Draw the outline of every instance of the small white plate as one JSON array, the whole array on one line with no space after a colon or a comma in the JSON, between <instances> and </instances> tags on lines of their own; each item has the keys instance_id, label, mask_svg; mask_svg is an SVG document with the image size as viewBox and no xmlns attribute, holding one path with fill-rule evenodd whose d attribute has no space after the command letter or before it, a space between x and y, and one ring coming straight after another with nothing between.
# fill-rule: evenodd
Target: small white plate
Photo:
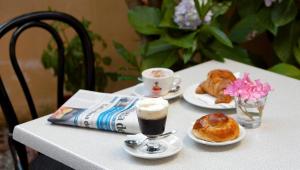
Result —
<instances>
[{"instance_id":1,"label":"small white plate","mask_svg":"<svg viewBox=\"0 0 300 170\"><path fill-rule=\"evenodd\" d=\"M240 130L240 134L239 137L233 140L222 142L212 142L200 139L194 136L192 132L192 126L188 131L188 136L193 140L198 143L205 144L205 145L218 146L223 146L232 144L236 143L240 141L246 136L246 132L245 128L239 125Z\"/></svg>"},{"instance_id":2,"label":"small white plate","mask_svg":"<svg viewBox=\"0 0 300 170\"><path fill-rule=\"evenodd\" d=\"M215 104L216 97L215 99L215 97L208 94L198 94L195 92L197 87L200 83L196 84L194 84L190 86L185 90L183 94L183 98L189 103L200 107L212 109L234 109L235 107L235 103L233 99L230 103L221 103ZM235 72L234 75L236 78L240 77L240 73L239 72Z\"/></svg>"},{"instance_id":3,"label":"small white plate","mask_svg":"<svg viewBox=\"0 0 300 170\"><path fill-rule=\"evenodd\" d=\"M215 104L215 102L216 98L208 94L196 94L195 90L199 84L195 84L190 86L184 91L183 96L183 98L189 103L197 106L212 109L231 109L235 108L235 103L233 99L230 103L221 103Z\"/></svg>"},{"instance_id":4,"label":"small white plate","mask_svg":"<svg viewBox=\"0 0 300 170\"><path fill-rule=\"evenodd\" d=\"M135 96L142 97L151 97L151 96L149 93L148 95L146 91L145 91L143 83L141 83L135 86L134 87L133 93ZM162 98L167 100L175 98L180 96L180 94L181 96L183 92L181 88L176 92L171 92L164 96L162 96Z\"/></svg>"},{"instance_id":5,"label":"small white plate","mask_svg":"<svg viewBox=\"0 0 300 170\"><path fill-rule=\"evenodd\" d=\"M127 146L123 141L123 149L128 153L133 156L146 159L158 159L168 157L177 154L182 148L182 143L180 139L177 136L173 135L168 136L168 137L160 139L160 143L161 142L167 146L167 150L161 153L149 154L143 152L139 150L140 149L138 148L142 146L135 147L131 147Z\"/></svg>"}]
</instances>

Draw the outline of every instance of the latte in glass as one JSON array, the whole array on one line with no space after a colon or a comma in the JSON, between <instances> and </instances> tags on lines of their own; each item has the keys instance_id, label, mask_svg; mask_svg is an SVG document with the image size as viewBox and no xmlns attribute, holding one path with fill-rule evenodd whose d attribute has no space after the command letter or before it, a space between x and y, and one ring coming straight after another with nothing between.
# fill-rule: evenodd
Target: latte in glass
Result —
<instances>
[{"instance_id":1,"label":"latte in glass","mask_svg":"<svg viewBox=\"0 0 300 170\"><path fill-rule=\"evenodd\" d=\"M168 110L168 105L169 107L168 101L161 98L146 98L138 101L136 105L137 109L137 115L140 128L141 132L146 135L148 136L152 136L161 134L164 132Z\"/></svg>"}]
</instances>

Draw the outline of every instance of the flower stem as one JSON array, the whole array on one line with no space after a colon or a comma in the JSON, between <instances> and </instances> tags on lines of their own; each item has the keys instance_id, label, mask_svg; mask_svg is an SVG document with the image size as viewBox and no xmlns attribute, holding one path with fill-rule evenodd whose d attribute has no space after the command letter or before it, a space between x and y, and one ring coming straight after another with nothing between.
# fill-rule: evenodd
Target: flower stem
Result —
<instances>
[{"instance_id":1,"label":"flower stem","mask_svg":"<svg viewBox=\"0 0 300 170\"><path fill-rule=\"evenodd\" d=\"M252 120L254 120L251 114L249 113L248 112L246 108L244 108L240 105L238 105L238 106L242 112Z\"/></svg>"}]
</instances>

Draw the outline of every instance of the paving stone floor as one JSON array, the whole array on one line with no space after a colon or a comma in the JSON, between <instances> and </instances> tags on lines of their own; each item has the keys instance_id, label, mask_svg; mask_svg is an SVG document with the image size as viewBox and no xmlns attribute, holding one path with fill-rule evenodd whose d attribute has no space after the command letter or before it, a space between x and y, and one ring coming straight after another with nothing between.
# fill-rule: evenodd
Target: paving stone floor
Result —
<instances>
[{"instance_id":1,"label":"paving stone floor","mask_svg":"<svg viewBox=\"0 0 300 170\"><path fill-rule=\"evenodd\" d=\"M3 128L0 128L0 170L12 170L14 169L13 162L10 151L8 146L7 139L7 129Z\"/></svg>"}]
</instances>

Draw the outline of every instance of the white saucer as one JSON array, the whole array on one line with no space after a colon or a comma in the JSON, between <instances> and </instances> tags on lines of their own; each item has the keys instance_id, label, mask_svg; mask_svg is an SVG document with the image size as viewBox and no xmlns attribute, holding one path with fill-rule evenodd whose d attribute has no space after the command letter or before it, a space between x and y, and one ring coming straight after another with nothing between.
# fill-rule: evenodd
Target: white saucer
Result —
<instances>
[{"instance_id":1,"label":"white saucer","mask_svg":"<svg viewBox=\"0 0 300 170\"><path fill-rule=\"evenodd\" d=\"M144 88L143 83L141 83L135 86L134 87L133 93L135 96L142 97L151 97L151 96L149 93L148 95ZM161 96L162 98L167 100L175 98L180 96L180 94L181 96L183 92L181 88L176 92L171 92L164 96Z\"/></svg>"},{"instance_id":2,"label":"white saucer","mask_svg":"<svg viewBox=\"0 0 300 170\"><path fill-rule=\"evenodd\" d=\"M167 146L167 150L161 153L149 154L140 151L138 147L142 147L141 146L135 147L131 147L127 146L124 142L123 146L123 149L128 153L133 156L146 159L156 159L168 157L174 155L179 152L182 148L182 143L180 139L174 135L173 135L168 136L168 137L160 139L161 142Z\"/></svg>"},{"instance_id":3,"label":"white saucer","mask_svg":"<svg viewBox=\"0 0 300 170\"><path fill-rule=\"evenodd\" d=\"M246 131L243 127L239 125L240 130L240 134L239 137L233 140L222 142L211 142L204 140L198 138L193 135L192 130L192 126L188 131L188 136L193 140L198 143L205 144L205 145L218 146L223 146L233 144L238 142L242 140L246 135Z\"/></svg>"}]
</instances>

